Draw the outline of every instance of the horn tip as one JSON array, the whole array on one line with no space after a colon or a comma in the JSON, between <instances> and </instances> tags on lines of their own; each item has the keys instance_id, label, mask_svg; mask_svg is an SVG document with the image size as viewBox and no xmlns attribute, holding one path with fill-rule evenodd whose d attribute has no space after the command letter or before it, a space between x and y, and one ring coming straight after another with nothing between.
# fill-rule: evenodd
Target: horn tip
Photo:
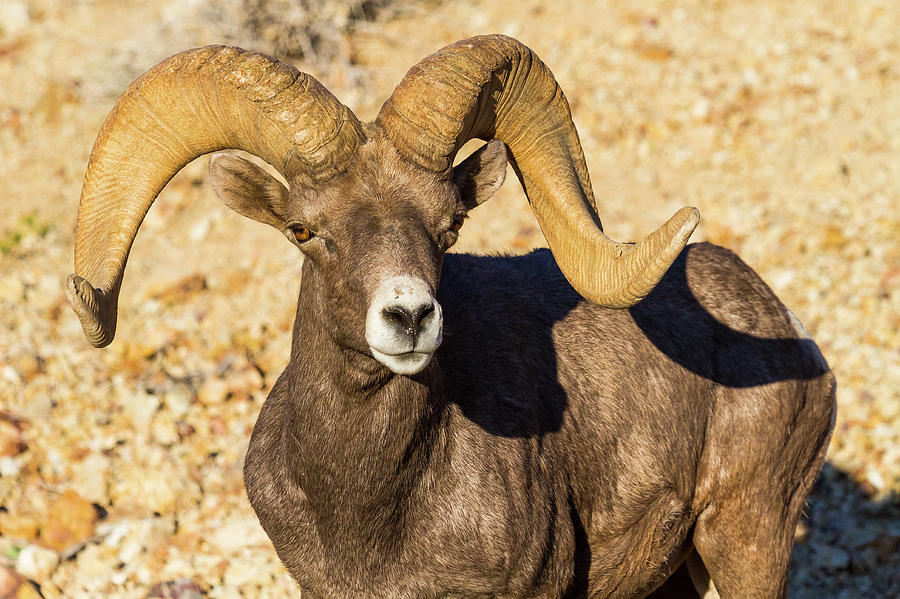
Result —
<instances>
[{"instance_id":1,"label":"horn tip","mask_svg":"<svg viewBox=\"0 0 900 599\"><path fill-rule=\"evenodd\" d=\"M105 309L107 301L101 290L95 288L85 279L75 274L70 274L67 278L65 288L67 297L70 305L80 320L86 338L93 346L99 348L104 347L112 341L115 333L115 323L110 324L103 315L110 313Z\"/></svg>"},{"instance_id":2,"label":"horn tip","mask_svg":"<svg viewBox=\"0 0 900 599\"><path fill-rule=\"evenodd\" d=\"M674 216L670 220L677 232L675 238L682 239L685 244L700 222L700 212L696 207L686 206L678 210Z\"/></svg>"}]
</instances>

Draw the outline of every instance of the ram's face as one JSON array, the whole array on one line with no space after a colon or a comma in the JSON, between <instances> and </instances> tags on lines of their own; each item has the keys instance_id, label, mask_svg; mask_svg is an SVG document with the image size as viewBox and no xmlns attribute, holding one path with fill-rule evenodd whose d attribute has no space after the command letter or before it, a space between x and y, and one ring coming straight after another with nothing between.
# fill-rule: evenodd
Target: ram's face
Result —
<instances>
[{"instance_id":1,"label":"ram's face","mask_svg":"<svg viewBox=\"0 0 900 599\"><path fill-rule=\"evenodd\" d=\"M341 346L369 354L396 374L415 374L426 366L442 341L442 309L435 298L444 253L456 242L468 209L490 196L502 183L506 166L504 144L490 144L453 170L437 175L401 161L388 145L373 141L361 147L351 168L325 185L315 188L296 182L288 190L257 166L231 155L217 155L211 162L211 180L221 200L241 213L279 228L311 262L313 280L305 282L324 310L329 335Z\"/></svg>"}]
</instances>

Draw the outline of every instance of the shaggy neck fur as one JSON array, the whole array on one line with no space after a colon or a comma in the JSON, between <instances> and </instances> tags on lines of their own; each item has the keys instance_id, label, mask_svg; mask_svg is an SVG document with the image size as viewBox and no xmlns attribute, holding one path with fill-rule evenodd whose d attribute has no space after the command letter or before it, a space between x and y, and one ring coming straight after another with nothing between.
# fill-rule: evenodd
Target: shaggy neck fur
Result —
<instances>
[{"instance_id":1,"label":"shaggy neck fur","mask_svg":"<svg viewBox=\"0 0 900 599\"><path fill-rule=\"evenodd\" d=\"M288 469L295 483L305 491L322 539L344 548L359 543L381 556L398 551L403 543L402 532L412 499L419 488L433 484L435 475L432 458L439 445L444 445L442 431L446 418L446 406L439 388L437 366L434 362L413 378L395 375L371 357L337 343L328 334L321 301L322 283L316 269L305 264L294 332L292 366L286 373L292 402L287 409L290 422L284 429L288 445L297 448ZM321 364L341 364L323 369Z\"/></svg>"}]
</instances>

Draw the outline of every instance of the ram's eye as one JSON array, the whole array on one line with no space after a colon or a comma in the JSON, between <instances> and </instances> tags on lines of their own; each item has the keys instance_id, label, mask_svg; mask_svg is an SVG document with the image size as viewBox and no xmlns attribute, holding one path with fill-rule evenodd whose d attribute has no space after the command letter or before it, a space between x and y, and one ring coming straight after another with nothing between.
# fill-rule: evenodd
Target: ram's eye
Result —
<instances>
[{"instance_id":1,"label":"ram's eye","mask_svg":"<svg viewBox=\"0 0 900 599\"><path fill-rule=\"evenodd\" d=\"M462 227L465 219L465 215L457 214L453 219L449 230L453 232L458 232Z\"/></svg>"},{"instance_id":2,"label":"ram's eye","mask_svg":"<svg viewBox=\"0 0 900 599\"><path fill-rule=\"evenodd\" d=\"M308 227L301 225L291 225L290 228L291 233L298 242L302 243L307 241L313 237L313 233Z\"/></svg>"}]
</instances>

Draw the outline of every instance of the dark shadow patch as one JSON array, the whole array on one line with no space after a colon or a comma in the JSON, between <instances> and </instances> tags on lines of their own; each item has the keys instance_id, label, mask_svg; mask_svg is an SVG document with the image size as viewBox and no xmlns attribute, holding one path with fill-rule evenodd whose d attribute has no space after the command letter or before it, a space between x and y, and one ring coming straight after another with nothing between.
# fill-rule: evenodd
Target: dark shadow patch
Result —
<instances>
[{"instance_id":1,"label":"dark shadow patch","mask_svg":"<svg viewBox=\"0 0 900 599\"><path fill-rule=\"evenodd\" d=\"M721 293L737 297L750 294L764 294L770 296L769 302L775 306L781 305L772 292L762 284L758 277L731 252L705 244L696 244L687 247L675 261L660 283L645 299L629 311L645 336L665 355L691 372L724 386L738 388L758 386L786 380L804 380L816 378L827 371L815 342L810 339L759 337L736 330L720 322L702 305L692 290L688 280L687 263L702 249L720 254L723 262L717 265L708 262L692 269L693 276L709 275L706 279L721 288ZM726 280L716 280L736 271L735 262L747 273L743 278L730 277ZM730 289L729 284L738 286Z\"/></svg>"}]
</instances>

